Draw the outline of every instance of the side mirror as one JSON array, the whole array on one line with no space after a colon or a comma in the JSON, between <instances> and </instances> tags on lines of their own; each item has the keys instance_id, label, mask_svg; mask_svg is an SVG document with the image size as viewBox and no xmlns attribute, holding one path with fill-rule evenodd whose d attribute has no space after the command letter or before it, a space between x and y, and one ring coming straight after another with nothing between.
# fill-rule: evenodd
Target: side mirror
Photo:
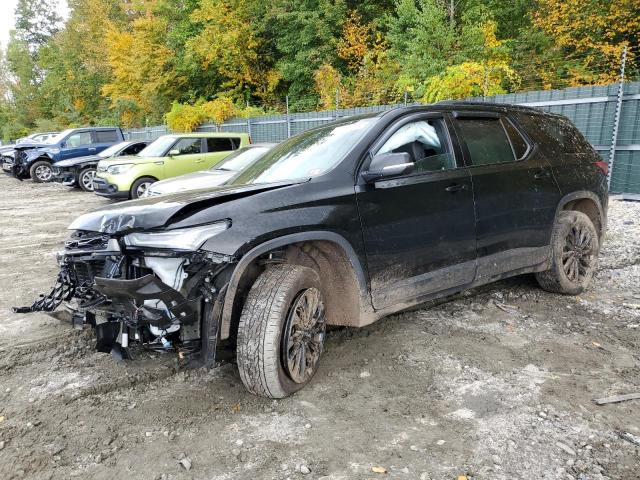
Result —
<instances>
[{"instance_id":1,"label":"side mirror","mask_svg":"<svg viewBox=\"0 0 640 480\"><path fill-rule=\"evenodd\" d=\"M62 142L58 145L60 145L59 148L64 148L66 147L66 143L64 142Z\"/></svg>"},{"instance_id":2,"label":"side mirror","mask_svg":"<svg viewBox=\"0 0 640 480\"><path fill-rule=\"evenodd\" d=\"M371 182L385 178L393 177L412 173L414 169L414 164L409 153L403 152L394 153L390 152L376 155L372 159L368 171L361 173L366 182Z\"/></svg>"},{"instance_id":3,"label":"side mirror","mask_svg":"<svg viewBox=\"0 0 640 480\"><path fill-rule=\"evenodd\" d=\"M177 149L173 149L169 151L168 155L171 157L180 155L180 151Z\"/></svg>"}]
</instances>

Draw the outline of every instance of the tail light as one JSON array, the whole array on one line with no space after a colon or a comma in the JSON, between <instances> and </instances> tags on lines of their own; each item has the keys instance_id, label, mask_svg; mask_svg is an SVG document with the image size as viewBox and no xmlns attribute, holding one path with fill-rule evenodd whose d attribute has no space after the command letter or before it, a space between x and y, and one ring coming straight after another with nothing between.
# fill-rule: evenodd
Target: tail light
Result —
<instances>
[{"instance_id":1,"label":"tail light","mask_svg":"<svg viewBox=\"0 0 640 480\"><path fill-rule=\"evenodd\" d=\"M602 171L602 173L606 176L608 176L609 172L609 166L607 162L603 161L597 161L599 162L595 162L595 165L598 169Z\"/></svg>"}]
</instances>

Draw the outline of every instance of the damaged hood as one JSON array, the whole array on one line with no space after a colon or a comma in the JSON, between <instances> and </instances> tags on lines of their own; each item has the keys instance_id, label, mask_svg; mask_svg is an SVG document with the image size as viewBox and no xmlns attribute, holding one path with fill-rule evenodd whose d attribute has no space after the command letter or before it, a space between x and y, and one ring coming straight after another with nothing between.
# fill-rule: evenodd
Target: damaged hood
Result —
<instances>
[{"instance_id":1,"label":"damaged hood","mask_svg":"<svg viewBox=\"0 0 640 480\"><path fill-rule=\"evenodd\" d=\"M72 230L82 230L99 232L109 234L122 234L135 230L145 230L164 227L170 219L178 214L185 208L190 210L209 207L214 205L257 194L262 192L281 188L302 182L298 181L288 181L275 183L225 186L214 189L197 190L124 202L105 207L78 217L68 228Z\"/></svg>"},{"instance_id":2,"label":"damaged hood","mask_svg":"<svg viewBox=\"0 0 640 480\"><path fill-rule=\"evenodd\" d=\"M84 163L97 163L103 158L98 155L91 155L87 156L79 157L56 162L56 166L64 168L69 167L80 165Z\"/></svg>"},{"instance_id":3,"label":"damaged hood","mask_svg":"<svg viewBox=\"0 0 640 480\"><path fill-rule=\"evenodd\" d=\"M29 142L25 142L20 144L12 145L12 149L17 150L21 150L36 149L34 148L41 149L55 148L58 146L54 144L49 144L40 142L36 142L31 141Z\"/></svg>"},{"instance_id":4,"label":"damaged hood","mask_svg":"<svg viewBox=\"0 0 640 480\"><path fill-rule=\"evenodd\" d=\"M235 171L210 170L192 173L161 181L153 183L149 188L152 195L166 194L180 192L190 190L195 190L215 187L220 185L238 173Z\"/></svg>"}]
</instances>

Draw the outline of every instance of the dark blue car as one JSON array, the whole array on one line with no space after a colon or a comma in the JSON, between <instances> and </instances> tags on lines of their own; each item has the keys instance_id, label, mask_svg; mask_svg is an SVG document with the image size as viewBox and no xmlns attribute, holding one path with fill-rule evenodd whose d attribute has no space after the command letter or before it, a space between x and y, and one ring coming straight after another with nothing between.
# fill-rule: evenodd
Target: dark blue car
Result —
<instances>
[{"instance_id":1,"label":"dark blue car","mask_svg":"<svg viewBox=\"0 0 640 480\"><path fill-rule=\"evenodd\" d=\"M46 143L24 143L15 146L14 162L10 171L19 179L31 178L36 183L47 182L52 179L52 165L63 160L97 154L109 147L124 140L121 129L117 127L88 127L65 130Z\"/></svg>"}]
</instances>

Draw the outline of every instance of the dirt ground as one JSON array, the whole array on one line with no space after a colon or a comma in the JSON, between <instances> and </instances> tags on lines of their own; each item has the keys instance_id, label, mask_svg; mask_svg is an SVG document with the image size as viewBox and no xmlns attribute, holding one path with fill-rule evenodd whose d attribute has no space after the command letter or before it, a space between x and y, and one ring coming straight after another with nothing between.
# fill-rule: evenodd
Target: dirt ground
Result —
<instances>
[{"instance_id":1,"label":"dirt ground","mask_svg":"<svg viewBox=\"0 0 640 480\"><path fill-rule=\"evenodd\" d=\"M594 405L593 398L640 391L640 203L612 201L607 235L597 279L589 292L579 297L552 295L539 290L531 276L519 277L465 293L438 305L391 317L361 330L341 329L330 332L321 370L309 386L291 398L275 402L248 395L233 364L210 370L175 371L170 355L119 364L107 355L94 353L91 331L73 331L69 325L42 314L20 316L10 313L10 306L26 305L52 285L57 269L53 256L67 235L66 228L76 215L109 202L91 195L56 185L36 185L0 175L1 209L0 280L0 478L67 479L258 479L316 478L333 479L456 479L460 474L472 479L640 479L640 400L602 406Z\"/></svg>"}]
</instances>

